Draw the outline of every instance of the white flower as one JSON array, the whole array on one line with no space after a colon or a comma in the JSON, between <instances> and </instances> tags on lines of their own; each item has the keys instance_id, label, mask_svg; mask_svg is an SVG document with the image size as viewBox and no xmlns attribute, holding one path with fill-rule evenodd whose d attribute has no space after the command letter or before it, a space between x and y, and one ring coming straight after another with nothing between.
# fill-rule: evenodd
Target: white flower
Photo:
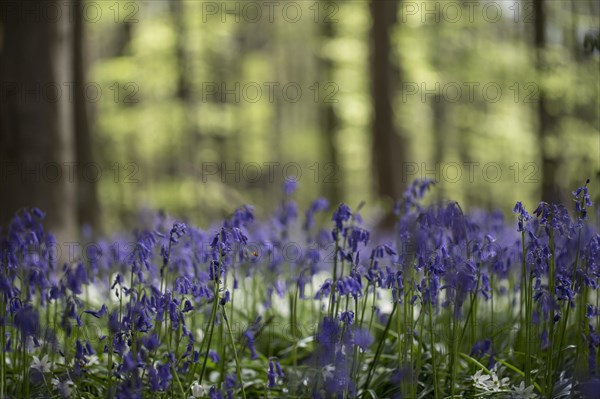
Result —
<instances>
[{"instance_id":1,"label":"white flower","mask_svg":"<svg viewBox=\"0 0 600 399\"><path fill-rule=\"evenodd\" d=\"M87 366L99 365L99 360L97 355L92 355L88 357L86 362Z\"/></svg>"},{"instance_id":2,"label":"white flower","mask_svg":"<svg viewBox=\"0 0 600 399\"><path fill-rule=\"evenodd\" d=\"M74 385L73 381L69 380L66 380L62 382L59 379L55 378L51 380L51 382L55 389L58 390L63 397L69 397L72 391L72 386Z\"/></svg>"},{"instance_id":3,"label":"white flower","mask_svg":"<svg viewBox=\"0 0 600 399\"><path fill-rule=\"evenodd\" d=\"M513 385L512 388L514 392L516 398L521 399L530 399L537 398L537 394L533 393L534 387L533 385L532 385L526 388L524 382L521 382L520 386L518 387Z\"/></svg>"},{"instance_id":4,"label":"white flower","mask_svg":"<svg viewBox=\"0 0 600 399\"><path fill-rule=\"evenodd\" d=\"M44 355L44 357L40 360L37 356L33 356L33 361L31 365L31 368L35 369L42 373L45 373L50 372L51 366L51 364L48 360L48 355Z\"/></svg>"},{"instance_id":5,"label":"white flower","mask_svg":"<svg viewBox=\"0 0 600 399\"><path fill-rule=\"evenodd\" d=\"M490 388L492 383L490 375L486 374L482 374L482 370L478 370L471 378L475 387L481 389L485 391L490 391L491 389Z\"/></svg>"},{"instance_id":6,"label":"white flower","mask_svg":"<svg viewBox=\"0 0 600 399\"><path fill-rule=\"evenodd\" d=\"M189 398L201 398L203 397L205 392L203 386L201 385L196 381L194 381L191 386L192 396Z\"/></svg>"},{"instance_id":7,"label":"white flower","mask_svg":"<svg viewBox=\"0 0 600 399\"><path fill-rule=\"evenodd\" d=\"M333 377L335 369L335 367L333 364L329 364L322 368L322 371L323 379L328 379Z\"/></svg>"},{"instance_id":8,"label":"white flower","mask_svg":"<svg viewBox=\"0 0 600 399\"><path fill-rule=\"evenodd\" d=\"M492 381L494 387L496 391L498 391L505 388L508 388L509 378L506 377L499 380L497 374L492 371L491 373Z\"/></svg>"}]
</instances>

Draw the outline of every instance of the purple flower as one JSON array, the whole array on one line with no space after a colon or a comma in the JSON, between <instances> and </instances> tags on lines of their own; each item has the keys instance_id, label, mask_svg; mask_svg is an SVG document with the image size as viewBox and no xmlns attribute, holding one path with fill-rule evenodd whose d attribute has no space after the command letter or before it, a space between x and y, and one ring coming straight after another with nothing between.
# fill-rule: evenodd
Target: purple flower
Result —
<instances>
[{"instance_id":1,"label":"purple flower","mask_svg":"<svg viewBox=\"0 0 600 399\"><path fill-rule=\"evenodd\" d=\"M354 332L353 343L364 351L367 350L370 345L374 342L374 338L366 328L357 328Z\"/></svg>"},{"instance_id":2,"label":"purple flower","mask_svg":"<svg viewBox=\"0 0 600 399\"><path fill-rule=\"evenodd\" d=\"M298 185L297 180L289 179L289 178L284 181L283 186L283 191L287 196L291 196L296 190Z\"/></svg>"},{"instance_id":3,"label":"purple flower","mask_svg":"<svg viewBox=\"0 0 600 399\"><path fill-rule=\"evenodd\" d=\"M591 180L587 179L585 185L579 188L572 192L574 203L575 201L575 206L578 217L580 221L587 219L587 207L591 207L593 204L589 195L587 186Z\"/></svg>"},{"instance_id":4,"label":"purple flower","mask_svg":"<svg viewBox=\"0 0 600 399\"><path fill-rule=\"evenodd\" d=\"M331 291L331 287L332 283L331 279L327 279L315 294L315 299L321 299L330 295Z\"/></svg>"},{"instance_id":5,"label":"purple flower","mask_svg":"<svg viewBox=\"0 0 600 399\"><path fill-rule=\"evenodd\" d=\"M211 360L212 362L216 364L219 363L220 359L220 357L216 351L212 349L210 350L209 351L208 356Z\"/></svg>"},{"instance_id":6,"label":"purple flower","mask_svg":"<svg viewBox=\"0 0 600 399\"><path fill-rule=\"evenodd\" d=\"M344 323L348 325L350 325L353 323L354 319L354 312L352 311L343 311L340 316L340 320Z\"/></svg>"},{"instance_id":7,"label":"purple flower","mask_svg":"<svg viewBox=\"0 0 600 399\"><path fill-rule=\"evenodd\" d=\"M180 238L185 234L187 227L184 223L174 223L172 228L170 232L170 239L171 243L176 244L177 244Z\"/></svg>"},{"instance_id":8,"label":"purple flower","mask_svg":"<svg viewBox=\"0 0 600 399\"><path fill-rule=\"evenodd\" d=\"M348 205L342 203L334 213L332 219L335 222L337 230L341 230L344 222L349 220L352 215L351 211Z\"/></svg>"},{"instance_id":9,"label":"purple flower","mask_svg":"<svg viewBox=\"0 0 600 399\"><path fill-rule=\"evenodd\" d=\"M141 338L141 342L144 347L150 351L152 351L159 347L160 343L157 335L155 334L150 334L152 335L147 335Z\"/></svg>"},{"instance_id":10,"label":"purple flower","mask_svg":"<svg viewBox=\"0 0 600 399\"><path fill-rule=\"evenodd\" d=\"M83 312L91 315L97 318L99 318L103 316L107 313L107 310L106 305L103 304L100 310L96 311L88 310L86 310Z\"/></svg>"},{"instance_id":11,"label":"purple flower","mask_svg":"<svg viewBox=\"0 0 600 399\"><path fill-rule=\"evenodd\" d=\"M267 374L268 378L268 382L267 387L270 388L274 388L276 385L276 379L275 368L273 360L269 360L269 365Z\"/></svg>"},{"instance_id":12,"label":"purple flower","mask_svg":"<svg viewBox=\"0 0 600 399\"><path fill-rule=\"evenodd\" d=\"M230 302L231 298L229 290L226 290L223 295L221 299L220 300L220 305L223 306L227 303Z\"/></svg>"},{"instance_id":13,"label":"purple flower","mask_svg":"<svg viewBox=\"0 0 600 399\"><path fill-rule=\"evenodd\" d=\"M362 287L360 283L357 279L352 276L345 276L336 282L336 288L341 296L347 295L351 295L356 298L357 297L362 296ZM357 277L360 279L360 276Z\"/></svg>"},{"instance_id":14,"label":"purple flower","mask_svg":"<svg viewBox=\"0 0 600 399\"><path fill-rule=\"evenodd\" d=\"M364 245L368 244L370 237L369 231L359 227L353 227L350 235L348 239L348 243L353 252L357 252L359 243L363 243Z\"/></svg>"},{"instance_id":15,"label":"purple flower","mask_svg":"<svg viewBox=\"0 0 600 399\"><path fill-rule=\"evenodd\" d=\"M255 348L255 337L253 331L249 330L244 331L244 337L246 338L248 345L248 347L251 353L251 359L254 360L258 358L258 355Z\"/></svg>"},{"instance_id":16,"label":"purple flower","mask_svg":"<svg viewBox=\"0 0 600 399\"><path fill-rule=\"evenodd\" d=\"M311 229L314 225L314 214L317 212L323 211L327 209L330 203L324 198L318 198L312 202L309 208L306 212L305 217L305 222L303 226L304 230L307 231Z\"/></svg>"},{"instance_id":17,"label":"purple flower","mask_svg":"<svg viewBox=\"0 0 600 399\"><path fill-rule=\"evenodd\" d=\"M27 305L17 310L14 316L14 324L16 328L20 331L23 336L36 336L40 329L39 312L29 305Z\"/></svg>"},{"instance_id":18,"label":"purple flower","mask_svg":"<svg viewBox=\"0 0 600 399\"><path fill-rule=\"evenodd\" d=\"M328 364L334 362L336 344L339 340L341 332L341 328L337 319L326 317L320 323L317 335L317 340L319 344L319 355L322 365Z\"/></svg>"},{"instance_id":19,"label":"purple flower","mask_svg":"<svg viewBox=\"0 0 600 399\"><path fill-rule=\"evenodd\" d=\"M490 353L491 349L491 340L487 339L482 341L477 341L473 346L470 353L470 356L481 357L488 353Z\"/></svg>"},{"instance_id":20,"label":"purple flower","mask_svg":"<svg viewBox=\"0 0 600 399\"><path fill-rule=\"evenodd\" d=\"M212 399L223 399L223 395L214 385L210 387L209 394L209 398Z\"/></svg>"},{"instance_id":21,"label":"purple flower","mask_svg":"<svg viewBox=\"0 0 600 399\"><path fill-rule=\"evenodd\" d=\"M384 245L379 245L374 248L371 254L370 259L379 259L383 258L386 253L389 256L393 256L397 255L396 251L388 244L382 244Z\"/></svg>"}]
</instances>

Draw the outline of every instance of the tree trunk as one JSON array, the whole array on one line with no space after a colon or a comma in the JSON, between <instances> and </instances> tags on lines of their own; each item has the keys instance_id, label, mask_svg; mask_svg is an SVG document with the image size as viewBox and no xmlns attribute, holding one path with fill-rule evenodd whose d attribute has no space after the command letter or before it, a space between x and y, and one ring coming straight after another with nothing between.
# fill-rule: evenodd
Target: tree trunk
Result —
<instances>
[{"instance_id":1,"label":"tree trunk","mask_svg":"<svg viewBox=\"0 0 600 399\"><path fill-rule=\"evenodd\" d=\"M95 161L93 154L93 146L88 115L87 102L84 91L85 85L85 69L84 39L85 31L82 10L83 0L75 0L74 5L74 17L73 36L74 56L73 60L74 80L74 118L76 163L78 167L77 192L77 221L79 226L87 224L97 232L101 226L101 217L97 191L97 182L100 177L101 169Z\"/></svg>"},{"instance_id":2,"label":"tree trunk","mask_svg":"<svg viewBox=\"0 0 600 399\"><path fill-rule=\"evenodd\" d=\"M192 85L188 77L190 72L188 70L189 66L188 55L186 49L186 42L187 34L185 20L186 11L184 2L181 0L174 0L171 4L176 33L176 42L175 46L176 50L177 68L177 88L176 97L184 109L184 119L182 135L182 146L176 150L185 155L183 160L184 164L180 172L188 174L193 174L197 169L196 161L197 155L201 142L201 136L198 125L195 118L197 107L192 94Z\"/></svg>"},{"instance_id":3,"label":"tree trunk","mask_svg":"<svg viewBox=\"0 0 600 399\"><path fill-rule=\"evenodd\" d=\"M339 119L335 113L334 104L330 102L326 102L320 107L321 117L321 122L326 159L326 163L331 163L337 172L340 170L339 159L336 148L335 138L339 123ZM326 196L335 207L341 200L340 191L340 186L341 182L336 181L332 182L322 182L325 190ZM326 57L322 57L322 68L324 72L326 83L335 82L333 73L334 67L332 60ZM335 38L334 25L326 21L322 23L322 40L324 43ZM335 176L339 176L338 172Z\"/></svg>"},{"instance_id":4,"label":"tree trunk","mask_svg":"<svg viewBox=\"0 0 600 399\"><path fill-rule=\"evenodd\" d=\"M32 1L28 2L13 2L5 6L1 19L3 41L0 51L0 71L3 85L0 95L0 157L2 169L0 221L5 224L20 207L36 206L47 212L46 225L52 229L60 240L74 237L76 221L76 181L69 176L69 166L75 163L73 119L72 105L68 93L69 85L73 78L72 26L67 3L54 0L51 8L48 1ZM31 8L40 10L51 9L60 10L62 16L52 20L42 13L32 14Z\"/></svg>"},{"instance_id":5,"label":"tree trunk","mask_svg":"<svg viewBox=\"0 0 600 399\"><path fill-rule=\"evenodd\" d=\"M557 161L552 155L547 152L546 145L546 138L552 135L552 131L557 125L559 121L557 116L549 112L548 107L548 98L545 92L544 84L541 82L539 91L538 110L537 108L538 120L538 128L537 132L541 158L541 172L542 178L541 199L547 202L553 202L558 200L558 190L556 186L556 181ZM545 68L544 52L546 45L546 24L544 0L534 0L536 62L537 66L538 76L543 77L543 71Z\"/></svg>"},{"instance_id":6,"label":"tree trunk","mask_svg":"<svg viewBox=\"0 0 600 399\"><path fill-rule=\"evenodd\" d=\"M400 197L406 182L402 182L401 170L404 159L404 151L400 136L398 135L394 126L394 114L392 108L392 95L396 86L394 76L394 69L390 61L390 54L391 48L390 39L391 29L395 26L398 2L392 1L371 0L370 5L372 19L371 38L371 86L374 115L372 125L372 133L373 139L372 152L373 164L375 175L376 192L380 198L389 201Z\"/></svg>"}]
</instances>

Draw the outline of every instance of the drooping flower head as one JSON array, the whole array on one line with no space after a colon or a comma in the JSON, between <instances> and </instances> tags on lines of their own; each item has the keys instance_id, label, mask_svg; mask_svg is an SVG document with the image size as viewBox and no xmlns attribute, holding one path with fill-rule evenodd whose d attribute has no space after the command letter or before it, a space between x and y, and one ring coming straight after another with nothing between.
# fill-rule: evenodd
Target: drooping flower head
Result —
<instances>
[{"instance_id":1,"label":"drooping flower head","mask_svg":"<svg viewBox=\"0 0 600 399\"><path fill-rule=\"evenodd\" d=\"M335 223L338 229L342 229L343 225L344 222L349 220L352 215L352 213L348 205L342 203L334 213L332 219Z\"/></svg>"},{"instance_id":2,"label":"drooping flower head","mask_svg":"<svg viewBox=\"0 0 600 399\"><path fill-rule=\"evenodd\" d=\"M587 208L593 205L589 194L587 186L591 180L587 179L585 185L576 189L576 190L572 192L574 203L575 201L575 208L580 222L587 218Z\"/></svg>"},{"instance_id":3,"label":"drooping flower head","mask_svg":"<svg viewBox=\"0 0 600 399\"><path fill-rule=\"evenodd\" d=\"M525 209L521 201L518 201L513 209L513 213L516 213L518 216L518 231L520 232L524 231L524 223L530 220L532 218L529 214Z\"/></svg>"}]
</instances>

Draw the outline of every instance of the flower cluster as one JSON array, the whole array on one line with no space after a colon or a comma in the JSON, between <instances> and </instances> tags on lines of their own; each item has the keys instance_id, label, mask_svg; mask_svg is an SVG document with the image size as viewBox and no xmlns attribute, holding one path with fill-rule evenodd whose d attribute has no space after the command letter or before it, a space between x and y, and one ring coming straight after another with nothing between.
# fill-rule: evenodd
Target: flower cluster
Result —
<instances>
[{"instance_id":1,"label":"flower cluster","mask_svg":"<svg viewBox=\"0 0 600 399\"><path fill-rule=\"evenodd\" d=\"M65 261L56 255L57 239L43 228L44 213L37 209L23 209L0 234L0 366L0 397L218 398L283 397L488 397L533 398L559 392L567 396L588 392L598 382L600 236L587 210L593 205L587 183L573 192L574 208L541 202L530 215L521 201L512 208L517 220L505 220L501 212L465 213L456 201L424 206L421 201L433 182L415 181L396 205L397 224L393 231L375 231L361 216L362 203L356 209L341 203L333 209L325 198L312 201L301 220L294 196L298 183L289 180L283 185L281 205L267 221L255 218L253 208L246 205L204 230L161 215L130 234L119 233L99 240L82 257Z\"/></svg>"}]
</instances>

